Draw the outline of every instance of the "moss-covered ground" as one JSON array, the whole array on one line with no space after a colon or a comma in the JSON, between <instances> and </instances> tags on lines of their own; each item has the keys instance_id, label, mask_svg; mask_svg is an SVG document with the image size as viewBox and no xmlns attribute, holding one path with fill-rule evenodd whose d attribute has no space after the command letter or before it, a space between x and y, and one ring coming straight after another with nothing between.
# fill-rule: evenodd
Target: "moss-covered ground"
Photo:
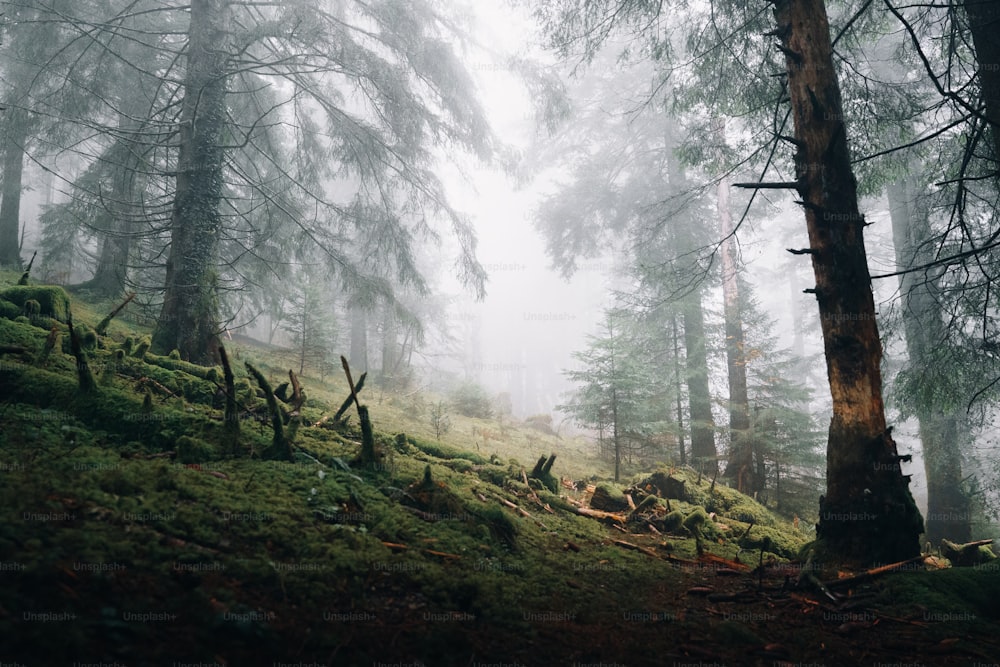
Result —
<instances>
[{"instance_id":1,"label":"moss-covered ground","mask_svg":"<svg viewBox=\"0 0 1000 667\"><path fill-rule=\"evenodd\" d=\"M553 436L517 422L457 418L440 443L424 414L431 397L363 390L374 421L380 462L366 469L355 463L360 447L355 417L346 425L332 425L332 416L347 392L340 377L301 379L308 396L294 439L294 461L266 460L272 432L255 385L247 381L244 360L263 369L274 387L288 377L283 352L247 343L230 343L241 411L240 442L235 452L224 445L221 373L148 354L141 343L148 330L120 320L89 344L88 360L99 391L81 395L67 334L46 354L48 332L62 323L33 319L0 318L0 343L13 350L0 356L0 664L449 665L870 664L925 655L914 664L988 664L996 654L1000 573L994 568L899 573L859 585L836 604L812 589L792 590L797 572L788 564L810 537L753 500L682 467L659 471L685 481L687 499L648 501L643 515L603 521L575 513L589 493L561 486L556 493L522 481L539 456L554 452L556 477L607 480L608 465L589 457L585 441ZM91 304L73 297L73 321L90 331L115 304ZM647 473L609 489L641 488Z\"/></svg>"}]
</instances>

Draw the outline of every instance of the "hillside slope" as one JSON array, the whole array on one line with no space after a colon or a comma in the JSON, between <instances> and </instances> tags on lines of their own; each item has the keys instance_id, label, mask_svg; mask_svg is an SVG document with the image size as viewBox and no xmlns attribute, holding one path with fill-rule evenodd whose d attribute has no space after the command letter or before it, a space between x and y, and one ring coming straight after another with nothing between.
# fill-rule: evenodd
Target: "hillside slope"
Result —
<instances>
[{"instance_id":1,"label":"hillside slope","mask_svg":"<svg viewBox=\"0 0 1000 667\"><path fill-rule=\"evenodd\" d=\"M409 419L412 398L361 392L372 412L380 461L367 469L358 465L359 432L329 419L347 388L302 378L308 398L294 437L294 460L275 460L266 405L242 364L255 361L276 385L281 356L237 344L231 350L242 417L236 454L224 444L221 370L198 368L144 351L143 331L116 321L105 336L91 335L106 305L88 306L74 298L72 310L98 388L83 393L63 323L41 311L0 321L0 662L47 665L98 662L140 665L199 663L227 665L306 664L538 665L604 663L644 665L679 663L774 664L782 659L859 665L891 618L904 619L895 658L940 646L941 664L964 664L997 648L992 636L1000 574L990 569L899 575L854 590L861 598L830 601L810 590L791 590L798 573L786 564L809 538L750 499L685 469L664 469L636 478L628 489L607 484L578 492L554 478L583 478L590 467L573 444L511 424L505 438L475 446L474 435L497 425L460 422L443 445L432 441L425 422ZM949 642L954 625L913 620L928 599L936 613L965 614L961 642ZM525 481L536 459L557 452L551 479ZM664 494L655 482L669 478L684 491ZM599 512L589 506L596 489L609 508ZM53 327L62 338L45 351Z\"/></svg>"}]
</instances>

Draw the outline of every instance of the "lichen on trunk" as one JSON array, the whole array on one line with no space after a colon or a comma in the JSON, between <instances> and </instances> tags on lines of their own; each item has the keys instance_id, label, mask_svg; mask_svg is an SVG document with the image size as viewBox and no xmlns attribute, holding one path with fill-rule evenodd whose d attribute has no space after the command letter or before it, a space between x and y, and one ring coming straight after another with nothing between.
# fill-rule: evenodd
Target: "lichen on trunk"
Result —
<instances>
[{"instance_id":1,"label":"lichen on trunk","mask_svg":"<svg viewBox=\"0 0 1000 667\"><path fill-rule=\"evenodd\" d=\"M217 361L218 337L220 330L217 288L217 260L221 221L219 207L223 186L223 169L225 152L220 140L226 119L226 86L229 55L225 48L229 9L226 0L192 0L187 69L180 125L180 138L175 199L171 222L171 244L167 261L164 301L153 337L153 350L161 355L177 348L183 359L198 363L213 363Z\"/></svg>"}]
</instances>

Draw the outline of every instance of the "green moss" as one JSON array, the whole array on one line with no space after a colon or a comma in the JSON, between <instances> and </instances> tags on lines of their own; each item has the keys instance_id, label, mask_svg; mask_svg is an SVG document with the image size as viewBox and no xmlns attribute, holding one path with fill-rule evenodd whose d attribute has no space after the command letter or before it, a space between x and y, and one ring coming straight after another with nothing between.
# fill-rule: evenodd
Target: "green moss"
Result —
<instances>
[{"instance_id":1,"label":"green moss","mask_svg":"<svg viewBox=\"0 0 1000 667\"><path fill-rule=\"evenodd\" d=\"M663 524L667 530L673 532L680 530L684 523L685 517L683 513L680 510L676 509L664 516Z\"/></svg>"},{"instance_id":2,"label":"green moss","mask_svg":"<svg viewBox=\"0 0 1000 667\"><path fill-rule=\"evenodd\" d=\"M98 348L98 337L95 331L85 324L80 324L75 327L80 340L81 348L86 351L92 352Z\"/></svg>"},{"instance_id":3,"label":"green moss","mask_svg":"<svg viewBox=\"0 0 1000 667\"><path fill-rule=\"evenodd\" d=\"M0 338L5 344L22 346L33 352L39 349L44 342L44 337L39 329L33 327L28 319L19 315L15 320L0 319Z\"/></svg>"},{"instance_id":4,"label":"green moss","mask_svg":"<svg viewBox=\"0 0 1000 667\"><path fill-rule=\"evenodd\" d=\"M172 351L171 356L163 356L147 353L142 356L143 360L148 364L156 365L171 370L181 371L190 375L203 379L208 379L210 372L216 377L221 377L221 372L214 367L207 367L180 360L179 355L175 358Z\"/></svg>"},{"instance_id":5,"label":"green moss","mask_svg":"<svg viewBox=\"0 0 1000 667\"><path fill-rule=\"evenodd\" d=\"M202 463L214 460L219 456L216 448L199 439L184 435L178 438L175 445L178 461L185 463Z\"/></svg>"},{"instance_id":6,"label":"green moss","mask_svg":"<svg viewBox=\"0 0 1000 667\"><path fill-rule=\"evenodd\" d=\"M132 353L132 356L141 359L145 356L151 344L151 339L147 336L139 340Z\"/></svg>"},{"instance_id":7,"label":"green moss","mask_svg":"<svg viewBox=\"0 0 1000 667\"><path fill-rule=\"evenodd\" d=\"M697 507L685 517L683 521L683 526L693 535L697 535L701 534L703 529L709 521L709 518L703 507Z\"/></svg>"},{"instance_id":8,"label":"green moss","mask_svg":"<svg viewBox=\"0 0 1000 667\"><path fill-rule=\"evenodd\" d=\"M18 317L21 313L21 308L15 303L2 299L0 299L0 318L11 319Z\"/></svg>"},{"instance_id":9,"label":"green moss","mask_svg":"<svg viewBox=\"0 0 1000 667\"><path fill-rule=\"evenodd\" d=\"M443 459L454 459L458 458L467 460L475 464L485 464L489 461L481 456L473 452L463 451L444 445L433 443L411 436L407 436L407 441L422 451L432 456Z\"/></svg>"},{"instance_id":10,"label":"green moss","mask_svg":"<svg viewBox=\"0 0 1000 667\"><path fill-rule=\"evenodd\" d=\"M62 287L49 285L36 285L34 286L15 286L0 290L0 299L13 303L21 309L25 309L27 301L34 301L38 303L38 314L49 316L63 322L67 320L70 307L70 298Z\"/></svg>"},{"instance_id":11,"label":"green moss","mask_svg":"<svg viewBox=\"0 0 1000 667\"><path fill-rule=\"evenodd\" d=\"M995 601L1000 598L1000 569L991 564L970 568L954 568L925 572L903 572L885 576L880 602L902 609L899 614L907 612L919 615L926 614L928 610L941 615L958 614L964 624L980 623L995 626L996 621L1000 619L1000 610ZM953 623L931 623L930 626L941 626L940 631L953 631Z\"/></svg>"},{"instance_id":12,"label":"green moss","mask_svg":"<svg viewBox=\"0 0 1000 667\"><path fill-rule=\"evenodd\" d=\"M803 548L806 538L791 531L765 526L754 525L748 534L744 536L745 528L734 528L733 532L738 533L740 546L749 549L761 549L775 554L784 558L792 559L797 558Z\"/></svg>"},{"instance_id":13,"label":"green moss","mask_svg":"<svg viewBox=\"0 0 1000 667\"><path fill-rule=\"evenodd\" d=\"M190 402L208 405L212 405L215 393L215 386L210 383L197 378L191 378L182 381L182 389L184 397Z\"/></svg>"},{"instance_id":14,"label":"green moss","mask_svg":"<svg viewBox=\"0 0 1000 667\"><path fill-rule=\"evenodd\" d=\"M41 311L41 305L36 299L29 299L24 302L23 310L25 315L31 318L40 315Z\"/></svg>"}]
</instances>

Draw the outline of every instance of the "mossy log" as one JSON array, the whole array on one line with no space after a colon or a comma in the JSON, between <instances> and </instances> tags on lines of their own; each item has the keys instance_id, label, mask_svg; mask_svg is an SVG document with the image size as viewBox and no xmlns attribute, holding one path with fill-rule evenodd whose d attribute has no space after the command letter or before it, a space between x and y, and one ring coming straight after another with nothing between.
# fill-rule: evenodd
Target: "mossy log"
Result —
<instances>
[{"instance_id":1,"label":"mossy log","mask_svg":"<svg viewBox=\"0 0 1000 667\"><path fill-rule=\"evenodd\" d=\"M19 285L0 290L0 300L8 301L23 309L27 301L32 300L38 302L40 308L39 315L51 317L62 322L67 322L70 312L70 298L62 287L50 285Z\"/></svg>"},{"instance_id":2,"label":"mossy log","mask_svg":"<svg viewBox=\"0 0 1000 667\"><path fill-rule=\"evenodd\" d=\"M139 356L148 364L155 365L170 370L181 371L204 380L214 381L218 378L220 374L216 366L203 366L167 356L162 356L149 353L135 356Z\"/></svg>"},{"instance_id":3,"label":"mossy log","mask_svg":"<svg viewBox=\"0 0 1000 667\"><path fill-rule=\"evenodd\" d=\"M956 567L969 567L993 560L997 558L990 548L993 540L989 539L975 541L963 544L957 544L945 539L941 539L941 555L946 558Z\"/></svg>"},{"instance_id":4,"label":"mossy log","mask_svg":"<svg viewBox=\"0 0 1000 667\"><path fill-rule=\"evenodd\" d=\"M596 509L611 512L623 512L629 510L628 502L621 493L607 484L598 484L590 500L590 507Z\"/></svg>"}]
</instances>

